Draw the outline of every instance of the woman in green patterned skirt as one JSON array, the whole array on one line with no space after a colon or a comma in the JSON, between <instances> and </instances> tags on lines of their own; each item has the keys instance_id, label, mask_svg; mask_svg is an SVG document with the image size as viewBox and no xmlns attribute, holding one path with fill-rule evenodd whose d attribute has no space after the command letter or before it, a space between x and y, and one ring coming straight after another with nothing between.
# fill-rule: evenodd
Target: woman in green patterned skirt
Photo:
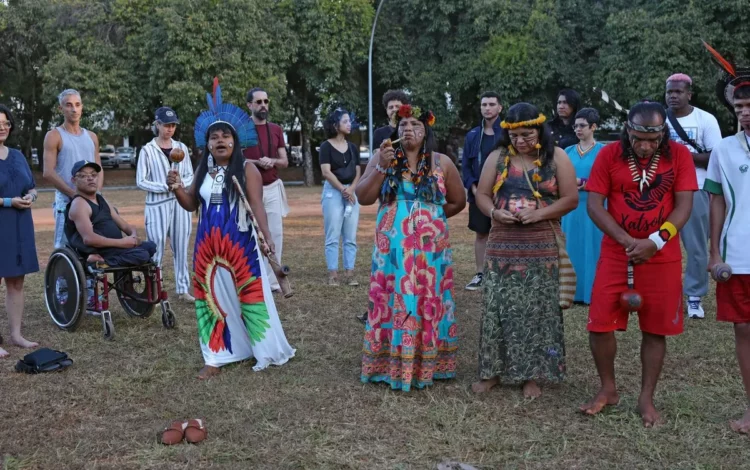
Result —
<instances>
[{"instance_id":1,"label":"woman in green patterned skirt","mask_svg":"<svg viewBox=\"0 0 750 470\"><path fill-rule=\"evenodd\" d=\"M493 220L485 255L479 367L480 380L471 387L475 393L485 392L499 383L522 385L525 398L536 398L542 394L537 381L559 382L565 377L565 355L563 321L559 300L557 235L561 237L560 218L577 207L578 197L575 172L565 152L554 145L546 119L532 104L520 103L510 108L506 120L501 123L502 130L497 149L490 155L483 168L476 196L477 206Z\"/></svg>"}]
</instances>

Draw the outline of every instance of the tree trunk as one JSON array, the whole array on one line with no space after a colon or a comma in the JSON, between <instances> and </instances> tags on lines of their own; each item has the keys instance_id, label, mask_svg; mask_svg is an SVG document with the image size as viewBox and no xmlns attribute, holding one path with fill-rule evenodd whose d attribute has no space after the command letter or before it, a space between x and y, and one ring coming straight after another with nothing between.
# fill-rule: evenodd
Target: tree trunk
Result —
<instances>
[{"instance_id":1,"label":"tree trunk","mask_svg":"<svg viewBox=\"0 0 750 470\"><path fill-rule=\"evenodd\" d=\"M314 123L314 118L306 116L298 106L297 111L300 121L301 128L300 132L301 136L303 163L303 173L304 185L308 187L313 186L315 181L313 167L313 159L311 149L310 139Z\"/></svg>"}]
</instances>

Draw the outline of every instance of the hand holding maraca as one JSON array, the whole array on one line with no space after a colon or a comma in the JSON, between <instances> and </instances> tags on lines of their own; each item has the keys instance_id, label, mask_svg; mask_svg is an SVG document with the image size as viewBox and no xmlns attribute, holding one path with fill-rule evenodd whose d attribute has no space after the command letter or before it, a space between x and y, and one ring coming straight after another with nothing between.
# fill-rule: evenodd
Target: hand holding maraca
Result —
<instances>
[{"instance_id":1,"label":"hand holding maraca","mask_svg":"<svg viewBox=\"0 0 750 470\"><path fill-rule=\"evenodd\" d=\"M182 187L182 183L181 178L179 172L175 169L171 169L167 174L167 184L170 190L173 191L177 190L180 187Z\"/></svg>"},{"instance_id":2,"label":"hand holding maraca","mask_svg":"<svg viewBox=\"0 0 750 470\"><path fill-rule=\"evenodd\" d=\"M179 163L183 161L185 157L185 152L179 147L174 147L170 153L169 158L172 163L170 173L173 171L177 173L179 167ZM170 189L173 191L177 189L181 185L181 181L178 180L178 182L174 184L170 184ZM179 173L178 175L177 175L179 180Z\"/></svg>"},{"instance_id":3,"label":"hand holding maraca","mask_svg":"<svg viewBox=\"0 0 750 470\"><path fill-rule=\"evenodd\" d=\"M708 271L710 272L711 276L716 282L720 283L728 281L731 277L733 273L732 272L731 266L723 262L722 258L719 256L712 256L710 260L709 265Z\"/></svg>"}]
</instances>

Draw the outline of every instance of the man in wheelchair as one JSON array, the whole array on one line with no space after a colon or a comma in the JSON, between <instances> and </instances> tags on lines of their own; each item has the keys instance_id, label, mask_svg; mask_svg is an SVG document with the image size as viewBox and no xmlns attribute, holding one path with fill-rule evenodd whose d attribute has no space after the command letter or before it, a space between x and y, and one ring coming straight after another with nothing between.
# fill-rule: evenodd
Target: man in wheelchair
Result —
<instances>
[{"instance_id":1,"label":"man in wheelchair","mask_svg":"<svg viewBox=\"0 0 750 470\"><path fill-rule=\"evenodd\" d=\"M72 168L72 181L76 189L76 194L66 208L65 229L68 245L87 258L88 263L104 263L109 267L139 266L150 261L156 251L156 245L150 241L142 241L137 235L135 227L127 223L116 211L112 211L105 198L98 191L98 175L102 168L96 162L79 161Z\"/></svg>"}]
</instances>

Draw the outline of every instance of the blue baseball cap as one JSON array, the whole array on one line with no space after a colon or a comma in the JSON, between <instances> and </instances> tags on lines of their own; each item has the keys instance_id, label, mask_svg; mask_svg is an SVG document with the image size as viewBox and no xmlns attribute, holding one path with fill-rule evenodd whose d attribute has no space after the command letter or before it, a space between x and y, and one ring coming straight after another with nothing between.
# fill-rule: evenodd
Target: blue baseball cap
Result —
<instances>
[{"instance_id":1,"label":"blue baseball cap","mask_svg":"<svg viewBox=\"0 0 750 470\"><path fill-rule=\"evenodd\" d=\"M84 160L80 160L75 163L72 167L71 176L75 176L80 170L86 167L92 168L98 173L102 171L102 167L95 162Z\"/></svg>"},{"instance_id":2,"label":"blue baseball cap","mask_svg":"<svg viewBox=\"0 0 750 470\"><path fill-rule=\"evenodd\" d=\"M162 107L157 109L155 113L155 120L163 124L176 123L180 122L175 111L169 107Z\"/></svg>"}]
</instances>

